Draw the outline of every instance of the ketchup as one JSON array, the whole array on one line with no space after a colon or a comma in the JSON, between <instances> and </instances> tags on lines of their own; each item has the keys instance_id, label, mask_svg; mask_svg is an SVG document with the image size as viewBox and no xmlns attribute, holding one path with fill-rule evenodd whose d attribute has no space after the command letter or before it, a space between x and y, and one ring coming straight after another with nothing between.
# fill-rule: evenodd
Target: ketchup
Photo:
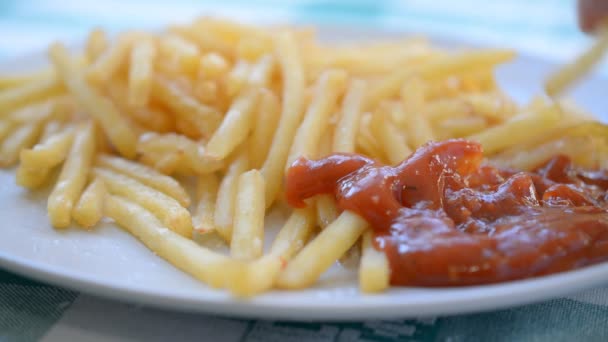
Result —
<instances>
[{"instance_id":1,"label":"ketchup","mask_svg":"<svg viewBox=\"0 0 608 342\"><path fill-rule=\"evenodd\" d=\"M608 221L607 198L608 176L606 172L579 169L565 156L556 156L531 172L520 172L481 164L483 155L481 145L475 142L457 139L426 144L397 166L386 166L366 157L354 154L335 154L319 160L297 159L286 173L286 198L293 207L305 207L304 199L320 194L333 194L340 209L357 213L369 223L374 232L374 245L388 256L392 285L429 286L460 286L492 283L532 277L568 270L608 260Z\"/></svg>"}]
</instances>

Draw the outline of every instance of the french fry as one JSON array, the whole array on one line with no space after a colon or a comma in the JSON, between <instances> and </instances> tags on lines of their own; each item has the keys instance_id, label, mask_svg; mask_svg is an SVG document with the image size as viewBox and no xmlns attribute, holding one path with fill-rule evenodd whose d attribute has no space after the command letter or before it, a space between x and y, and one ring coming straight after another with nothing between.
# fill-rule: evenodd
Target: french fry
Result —
<instances>
[{"instance_id":1,"label":"french fry","mask_svg":"<svg viewBox=\"0 0 608 342\"><path fill-rule=\"evenodd\" d=\"M277 284L280 288L295 289L304 288L315 283L323 272L324 272L335 262L356 242L367 227L367 222L357 215L351 212L345 211L333 222L328 226L316 237L311 241L289 262L284 270L280 273Z\"/></svg>"},{"instance_id":2,"label":"french fry","mask_svg":"<svg viewBox=\"0 0 608 342\"><path fill-rule=\"evenodd\" d=\"M215 230L214 216L217 196L219 187L219 181L217 175L213 173L198 177L196 190L197 198L197 203L192 218L194 230L201 234L209 233Z\"/></svg>"},{"instance_id":3,"label":"french fry","mask_svg":"<svg viewBox=\"0 0 608 342\"><path fill-rule=\"evenodd\" d=\"M22 86L26 84L45 79L50 79L54 77L54 71L49 68L45 68L40 70L32 72L26 73L13 74L5 75L0 75L0 90L5 91L11 88L14 88Z\"/></svg>"},{"instance_id":4,"label":"french fry","mask_svg":"<svg viewBox=\"0 0 608 342\"><path fill-rule=\"evenodd\" d=\"M51 169L63 162L70 148L74 134L72 126L60 132L61 126L57 121L52 121L45 126L40 142L31 149L22 149L20 153L20 163L17 169L16 176L16 181L18 185L32 189L39 188L47 182L51 173Z\"/></svg>"},{"instance_id":5,"label":"french fry","mask_svg":"<svg viewBox=\"0 0 608 342\"><path fill-rule=\"evenodd\" d=\"M184 207L188 207L191 202L190 197L182 186L173 178L162 174L155 170L135 162L118 157L107 155L99 155L96 159L96 165L105 168L115 171L130 177L175 199Z\"/></svg>"},{"instance_id":6,"label":"french fry","mask_svg":"<svg viewBox=\"0 0 608 342\"><path fill-rule=\"evenodd\" d=\"M407 128L407 135L410 146L417 148L434 139L434 133L427 119L424 114L424 110L426 91L424 83L419 78L414 78L407 80L401 91L401 98L404 114L402 117L408 119L404 122L399 123Z\"/></svg>"},{"instance_id":7,"label":"french fry","mask_svg":"<svg viewBox=\"0 0 608 342\"><path fill-rule=\"evenodd\" d=\"M261 258L247 264L244 280L236 284L231 288L234 293L241 296L250 296L268 290L274 286L280 272L287 264L290 259L304 247L313 231L315 225L314 212L311 208L295 209L279 231L272 244L269 253Z\"/></svg>"},{"instance_id":8,"label":"french fry","mask_svg":"<svg viewBox=\"0 0 608 342\"><path fill-rule=\"evenodd\" d=\"M327 195L320 195L316 197L316 205L317 223L321 228L325 228L334 221L336 220L339 215L339 212L334 199L331 195L325 194Z\"/></svg>"},{"instance_id":9,"label":"french fry","mask_svg":"<svg viewBox=\"0 0 608 342\"><path fill-rule=\"evenodd\" d=\"M87 81L97 84L102 84L113 78L123 63L127 60L130 48L134 39L133 35L124 35L118 38L118 42L106 48L103 51L86 70L85 76Z\"/></svg>"},{"instance_id":10,"label":"french fry","mask_svg":"<svg viewBox=\"0 0 608 342\"><path fill-rule=\"evenodd\" d=\"M247 170L249 162L247 153L239 152L229 166L220 184L217 195L216 206L214 216L214 222L217 231L225 241L230 242L232 237L233 220L235 204L235 200L238 188L238 179L241 174Z\"/></svg>"},{"instance_id":11,"label":"french fry","mask_svg":"<svg viewBox=\"0 0 608 342\"><path fill-rule=\"evenodd\" d=\"M470 117L447 119L442 121L436 126L439 131L439 138L442 139L455 138L462 137L475 134L480 132L487 128L488 124L486 119L482 117L474 116L476 117Z\"/></svg>"},{"instance_id":12,"label":"french fry","mask_svg":"<svg viewBox=\"0 0 608 342\"><path fill-rule=\"evenodd\" d=\"M261 89L257 114L254 118L253 128L249 144L249 150L251 166L257 168L262 166L266 158L272 142L273 134L276 130L279 119L280 111L280 104L276 95L272 92L266 89Z\"/></svg>"},{"instance_id":13,"label":"french fry","mask_svg":"<svg viewBox=\"0 0 608 342\"><path fill-rule=\"evenodd\" d=\"M32 122L23 125L14 130L13 133L7 136L0 146L0 167L6 167L14 165L19 158L19 155L22 149L28 148L35 144L42 131L42 122Z\"/></svg>"},{"instance_id":14,"label":"french fry","mask_svg":"<svg viewBox=\"0 0 608 342\"><path fill-rule=\"evenodd\" d=\"M71 223L71 214L74 206L78 200L86 184L95 151L95 128L93 122L89 122L77 126L72 145L57 181L48 199L47 208L49 217L52 225L56 228L65 228Z\"/></svg>"},{"instance_id":15,"label":"french fry","mask_svg":"<svg viewBox=\"0 0 608 342\"><path fill-rule=\"evenodd\" d=\"M329 70L322 75L317 82L312 100L305 114L302 122L295 135L287 163L286 168L290 166L296 158L303 156L308 158L315 156L318 150L319 142L329 123L329 118L332 113L338 98L346 81L346 75L343 71L337 70Z\"/></svg>"},{"instance_id":16,"label":"french fry","mask_svg":"<svg viewBox=\"0 0 608 342\"><path fill-rule=\"evenodd\" d=\"M229 66L228 62L222 55L215 52L210 52L205 54L200 58L198 70L198 78L204 80L218 80L223 78L228 72Z\"/></svg>"},{"instance_id":17,"label":"french fry","mask_svg":"<svg viewBox=\"0 0 608 342\"><path fill-rule=\"evenodd\" d=\"M484 154L491 155L504 148L534 139L539 135L550 130L558 124L561 117L560 110L553 106L549 106L534 112L520 114L505 122L499 125L494 126L476 134L467 137L468 139L480 142L484 150Z\"/></svg>"},{"instance_id":18,"label":"french fry","mask_svg":"<svg viewBox=\"0 0 608 342\"><path fill-rule=\"evenodd\" d=\"M187 209L182 206L178 201L167 195L134 179L111 170L96 167L93 171L94 175L99 178L105 183L109 193L116 195L122 196L144 207L158 217L164 225L179 234L189 238L192 236L192 224L191 217Z\"/></svg>"},{"instance_id":19,"label":"french fry","mask_svg":"<svg viewBox=\"0 0 608 342\"><path fill-rule=\"evenodd\" d=\"M202 28L195 23L193 27L177 26L173 26L169 27L169 31L174 34L178 35L196 44L202 52L216 52L230 60L233 60L236 54L236 48L232 45Z\"/></svg>"},{"instance_id":20,"label":"french fry","mask_svg":"<svg viewBox=\"0 0 608 342\"><path fill-rule=\"evenodd\" d=\"M248 62L243 60L238 60L235 64L232 69L229 73L226 80L226 87L228 95L232 98L238 94L242 88L248 81L251 70L251 66Z\"/></svg>"},{"instance_id":21,"label":"french fry","mask_svg":"<svg viewBox=\"0 0 608 342\"><path fill-rule=\"evenodd\" d=\"M297 44L292 34L283 32L279 34L275 41L275 45L278 61L280 65L284 85L283 102L283 107L278 126L273 138L272 144L266 160L261 170L266 182L265 201L267 208L273 203L280 189L284 168L288 157L293 138L303 114L305 78Z\"/></svg>"},{"instance_id":22,"label":"french fry","mask_svg":"<svg viewBox=\"0 0 608 342\"><path fill-rule=\"evenodd\" d=\"M100 28L95 28L89 33L86 44L85 48L85 52L87 59L90 63L94 62L107 50L109 43L106 34L104 30Z\"/></svg>"},{"instance_id":23,"label":"french fry","mask_svg":"<svg viewBox=\"0 0 608 342\"><path fill-rule=\"evenodd\" d=\"M46 99L53 96L60 95L65 92L65 88L60 80L52 74L51 76L38 78L23 84L17 87L11 88L0 93L0 117L3 117L15 109L26 104Z\"/></svg>"},{"instance_id":24,"label":"french fry","mask_svg":"<svg viewBox=\"0 0 608 342\"><path fill-rule=\"evenodd\" d=\"M159 40L159 51L161 55L170 61L176 63L179 67L182 70L186 73L192 75L197 71L201 55L198 46L192 42L177 35L173 34L166 34L168 35L161 36Z\"/></svg>"},{"instance_id":25,"label":"french fry","mask_svg":"<svg viewBox=\"0 0 608 342\"><path fill-rule=\"evenodd\" d=\"M273 73L275 70L275 66L276 62L272 54L266 54L268 55L261 56L257 62L252 66L248 76L247 84L252 87L268 87L272 79Z\"/></svg>"},{"instance_id":26,"label":"french fry","mask_svg":"<svg viewBox=\"0 0 608 342\"><path fill-rule=\"evenodd\" d=\"M378 108L376 113L373 114L370 123L370 130L373 136L378 143L381 150L383 150L389 161L392 165L396 165L412 153L412 152L405 140L405 138L391 121L391 111L402 111L402 109L397 105L390 103L382 103Z\"/></svg>"},{"instance_id":27,"label":"french fry","mask_svg":"<svg viewBox=\"0 0 608 342\"><path fill-rule=\"evenodd\" d=\"M100 179L96 179L87 186L73 210L72 215L74 221L84 228L91 228L97 224L101 219L103 215L103 206L105 198L107 192L104 183Z\"/></svg>"},{"instance_id":28,"label":"french fry","mask_svg":"<svg viewBox=\"0 0 608 342\"><path fill-rule=\"evenodd\" d=\"M220 160L225 158L240 144L247 138L253 126L254 120L254 114L258 103L259 93L256 89L251 88L242 92L235 100L226 114L221 124L211 137L206 147L207 149L206 153L210 156Z\"/></svg>"},{"instance_id":29,"label":"french fry","mask_svg":"<svg viewBox=\"0 0 608 342\"><path fill-rule=\"evenodd\" d=\"M103 211L119 225L143 242L154 253L185 272L213 287L226 287L233 283L238 274L242 273L243 265L223 255L200 246L195 242L169 230L151 213L139 205L121 197L107 195Z\"/></svg>"},{"instance_id":30,"label":"french fry","mask_svg":"<svg viewBox=\"0 0 608 342\"><path fill-rule=\"evenodd\" d=\"M182 121L189 130L185 132L189 137L197 139L201 137L209 137L220 124L222 119L217 110L201 103L166 78L158 75L153 79L152 88L152 94L155 98L174 112L178 120Z\"/></svg>"},{"instance_id":31,"label":"french fry","mask_svg":"<svg viewBox=\"0 0 608 342\"><path fill-rule=\"evenodd\" d=\"M175 125L174 118L164 110L155 106L143 106L136 108L129 105L128 90L127 86L121 82L110 82L108 94L119 110L133 120L133 123L139 125L145 129L160 133L175 132Z\"/></svg>"},{"instance_id":32,"label":"french fry","mask_svg":"<svg viewBox=\"0 0 608 342\"><path fill-rule=\"evenodd\" d=\"M43 101L29 104L18 109L6 116L7 119L19 125L35 122L41 122L43 123L50 120L66 121L74 111L73 101L65 96L56 96Z\"/></svg>"},{"instance_id":33,"label":"french fry","mask_svg":"<svg viewBox=\"0 0 608 342\"><path fill-rule=\"evenodd\" d=\"M144 39L135 43L130 54L130 61L128 81L128 104L134 108L140 108L145 106L148 102L153 74L154 62L156 55L156 49L151 39Z\"/></svg>"},{"instance_id":34,"label":"french fry","mask_svg":"<svg viewBox=\"0 0 608 342\"><path fill-rule=\"evenodd\" d=\"M341 114L338 123L337 123L333 140L333 152L353 153L355 150L356 138L359 128L359 123L364 103L365 93L368 84L362 80L352 80L342 103Z\"/></svg>"},{"instance_id":35,"label":"french fry","mask_svg":"<svg viewBox=\"0 0 608 342\"><path fill-rule=\"evenodd\" d=\"M384 99L388 98L394 95L399 91L406 79L414 75L420 75L423 79L434 80L442 78L451 75L466 72L476 68L488 68L498 64L511 60L515 55L511 50L482 50L462 53L458 55L452 55L432 60L419 66L415 66L411 68L402 68L387 76L370 88L366 101L368 110L373 108Z\"/></svg>"},{"instance_id":36,"label":"french fry","mask_svg":"<svg viewBox=\"0 0 608 342\"><path fill-rule=\"evenodd\" d=\"M21 165L27 168L40 168L49 169L58 165L63 162L71 148L75 133L74 128L68 128L50 136L30 149L21 150L20 155L20 159Z\"/></svg>"},{"instance_id":37,"label":"french fry","mask_svg":"<svg viewBox=\"0 0 608 342\"><path fill-rule=\"evenodd\" d=\"M153 158L153 160L159 161L166 158L165 163L174 163L181 164L191 173L200 175L217 171L223 166L223 162L214 158L210 158L205 152L205 150L201 143L191 140L184 136L172 133L166 134L147 133L142 135L138 144L137 151L144 155L159 157L158 159Z\"/></svg>"},{"instance_id":38,"label":"french fry","mask_svg":"<svg viewBox=\"0 0 608 342\"><path fill-rule=\"evenodd\" d=\"M599 62L608 49L608 24L606 24L600 31L597 41L584 53L575 59L572 63L562 67L556 72L548 77L545 83L545 92L551 97L557 97L569 87L575 84L579 78L587 74L590 69Z\"/></svg>"},{"instance_id":39,"label":"french fry","mask_svg":"<svg viewBox=\"0 0 608 342\"><path fill-rule=\"evenodd\" d=\"M258 170L250 170L240 175L237 184L237 192L234 201L234 208L233 227L230 245L230 252L232 257L243 260L253 260L259 258L263 252L265 207L264 202L264 178Z\"/></svg>"},{"instance_id":40,"label":"french fry","mask_svg":"<svg viewBox=\"0 0 608 342\"><path fill-rule=\"evenodd\" d=\"M115 105L109 100L98 93L86 83L80 71L76 69L65 47L59 43L55 43L50 47L49 54L58 74L65 83L70 92L72 93L80 105L94 120L98 122L110 141L122 155L128 158L134 157L137 140L135 134L124 117L119 112Z\"/></svg>"},{"instance_id":41,"label":"french fry","mask_svg":"<svg viewBox=\"0 0 608 342\"><path fill-rule=\"evenodd\" d=\"M371 230L367 230L363 235L362 243L361 247L362 253L359 270L359 286L362 292L371 293L381 292L387 289L389 285L390 275L390 271L388 261L386 256L382 251L378 251L373 245L373 234Z\"/></svg>"}]
</instances>

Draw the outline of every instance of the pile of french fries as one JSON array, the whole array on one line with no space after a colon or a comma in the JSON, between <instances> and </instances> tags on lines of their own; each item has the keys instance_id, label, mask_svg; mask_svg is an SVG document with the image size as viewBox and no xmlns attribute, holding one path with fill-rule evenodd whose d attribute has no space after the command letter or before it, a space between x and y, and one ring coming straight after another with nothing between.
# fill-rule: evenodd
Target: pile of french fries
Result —
<instances>
[{"instance_id":1,"label":"pile of french fries","mask_svg":"<svg viewBox=\"0 0 608 342\"><path fill-rule=\"evenodd\" d=\"M380 292L389 286L390 269L384 254L373 247L373 235L365 221L352 212L339 212L332 196L317 196L304 209L293 210L270 246L264 246L266 213L281 208L285 170L296 157L320 158L334 152L360 153L389 164L398 163L427 141L463 137L482 142L487 155L497 163L528 169L557 153L566 153L587 167L606 167L608 152L606 128L570 103L539 98L524 106L518 106L495 84L494 69L515 56L510 50L449 51L438 48L421 38L328 45L318 42L312 29L303 28L263 28L203 17L187 25L174 25L158 33L127 32L110 39L102 29L92 30L81 53L72 54L59 42L47 49L51 67L32 73L0 77L0 166L16 166L17 184L30 189L52 188L48 198L48 216L53 227L64 230L74 222L80 227L92 230L102 218L109 217L162 258L210 286L226 289L238 296L250 296L273 288L298 289L314 285L320 275L343 256L359 249L359 284L363 292ZM577 71L567 71L546 88L561 91ZM214 249L218 239L230 247L228 256ZM184 184L196 180L195 190L188 192Z\"/></svg>"}]
</instances>

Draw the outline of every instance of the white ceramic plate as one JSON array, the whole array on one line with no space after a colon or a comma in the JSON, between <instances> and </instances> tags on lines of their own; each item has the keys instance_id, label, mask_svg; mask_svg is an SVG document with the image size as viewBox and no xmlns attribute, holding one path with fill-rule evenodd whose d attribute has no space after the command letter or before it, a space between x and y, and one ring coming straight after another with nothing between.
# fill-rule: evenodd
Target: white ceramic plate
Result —
<instances>
[{"instance_id":1,"label":"white ceramic plate","mask_svg":"<svg viewBox=\"0 0 608 342\"><path fill-rule=\"evenodd\" d=\"M0 175L0 267L42 281L105 297L173 309L262 318L321 320L347 320L442 315L495 309L538 301L592 287L608 284L608 263L598 265L574 271L535 279L480 287L426 289L422 288L394 288L382 294L362 295L357 290L355 273L335 267L327 273L315 288L294 292L274 291L249 300L234 299L224 292L208 288L153 254L134 238L111 224L103 224L93 232L86 232L77 228L58 231L51 228L46 217L45 192L31 193L15 186L14 170L1 170ZM541 79L553 67L544 61L521 56L517 61L500 69L499 82L519 100L524 100L539 92ZM608 80L592 77L576 91L574 97L585 107L599 114L608 115L608 102L605 97ZM33 68L44 62L45 52L5 63L0 68L3 72ZM382 34L330 30L323 33L333 39L365 36L369 39ZM455 44L443 40L442 44Z\"/></svg>"}]
</instances>

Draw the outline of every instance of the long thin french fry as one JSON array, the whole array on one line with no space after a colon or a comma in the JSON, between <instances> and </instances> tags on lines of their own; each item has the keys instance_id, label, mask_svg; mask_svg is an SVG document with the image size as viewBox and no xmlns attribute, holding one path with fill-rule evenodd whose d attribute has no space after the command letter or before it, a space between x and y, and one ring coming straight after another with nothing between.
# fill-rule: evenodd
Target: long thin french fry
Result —
<instances>
[{"instance_id":1,"label":"long thin french fry","mask_svg":"<svg viewBox=\"0 0 608 342\"><path fill-rule=\"evenodd\" d=\"M254 116L258 101L259 93L256 89L251 88L242 92L235 100L226 114L221 124L211 137L206 147L206 153L212 157L220 160L225 158L232 152L247 138L253 126L254 120Z\"/></svg>"},{"instance_id":2,"label":"long thin french fry","mask_svg":"<svg viewBox=\"0 0 608 342\"><path fill-rule=\"evenodd\" d=\"M261 170L266 182L265 202L267 207L272 205L280 189L284 168L286 163L294 135L302 118L303 113L305 80L304 73L298 46L292 34L287 32L280 33L275 41L275 45L278 61L280 65L284 84L283 103L283 109L279 121L278 128L275 133L272 144L266 160Z\"/></svg>"},{"instance_id":3,"label":"long thin french fry","mask_svg":"<svg viewBox=\"0 0 608 342\"><path fill-rule=\"evenodd\" d=\"M359 121L362 113L367 85L366 81L360 80L352 80L343 101L341 111L341 115L335 129L332 148L333 152L353 153L355 150L356 138L359 128Z\"/></svg>"},{"instance_id":4,"label":"long thin french fry","mask_svg":"<svg viewBox=\"0 0 608 342\"><path fill-rule=\"evenodd\" d=\"M191 217L187 209L181 206L179 202L165 194L151 187L149 187L132 178L110 170L99 168L95 168L93 174L104 182L109 192L114 195L122 196L139 204L153 213L170 229L183 236L190 238L192 235L192 224Z\"/></svg>"},{"instance_id":5,"label":"long thin french fry","mask_svg":"<svg viewBox=\"0 0 608 342\"><path fill-rule=\"evenodd\" d=\"M301 156L308 157L312 157L316 155L318 150L319 142L329 123L329 118L332 113L338 98L342 91L346 79L346 75L343 71L337 70L327 70L319 79L316 84L313 99L306 112L303 120L296 133L287 162L286 167L289 167L294 160Z\"/></svg>"},{"instance_id":6,"label":"long thin french fry","mask_svg":"<svg viewBox=\"0 0 608 342\"><path fill-rule=\"evenodd\" d=\"M165 175L155 170L135 162L118 157L107 155L99 155L96 160L96 165L102 167L110 169L128 176L139 181L143 184L151 187L162 192L178 201L184 207L188 207L191 203L189 195L183 187L173 178Z\"/></svg>"},{"instance_id":7,"label":"long thin french fry","mask_svg":"<svg viewBox=\"0 0 608 342\"><path fill-rule=\"evenodd\" d=\"M254 126L249 144L249 150L251 166L255 168L260 168L263 164L266 158L273 139L273 134L276 130L279 119L280 111L280 105L279 100L274 93L267 89L260 90L260 96L257 114L254 117Z\"/></svg>"},{"instance_id":8,"label":"long thin french fry","mask_svg":"<svg viewBox=\"0 0 608 342\"><path fill-rule=\"evenodd\" d=\"M144 39L135 43L131 51L128 85L128 102L131 107L140 108L147 104L150 92L153 74L154 62L156 55L156 49L151 39Z\"/></svg>"},{"instance_id":9,"label":"long thin french fry","mask_svg":"<svg viewBox=\"0 0 608 342\"><path fill-rule=\"evenodd\" d=\"M238 177L247 170L249 162L247 153L243 152L238 153L229 166L220 184L218 191L214 219L215 226L217 231L224 240L228 242L232 239L233 217L235 205L235 200L238 187Z\"/></svg>"},{"instance_id":10,"label":"long thin french fry","mask_svg":"<svg viewBox=\"0 0 608 342\"><path fill-rule=\"evenodd\" d=\"M244 265L225 256L200 246L195 242L169 230L151 213L137 204L123 198L115 196L107 196L104 207L104 212L124 229L139 239L151 250L159 256L185 272L213 287L227 287L231 285L239 274L243 272Z\"/></svg>"},{"instance_id":11,"label":"long thin french fry","mask_svg":"<svg viewBox=\"0 0 608 342\"><path fill-rule=\"evenodd\" d=\"M258 170L250 170L240 175L238 180L237 191L234 202L234 207L233 228L230 246L231 256L238 259L247 260L251 260L259 258L263 252L264 230L264 217L265 213L264 198L264 178Z\"/></svg>"},{"instance_id":12,"label":"long thin french fry","mask_svg":"<svg viewBox=\"0 0 608 342\"><path fill-rule=\"evenodd\" d=\"M89 171L93 161L93 156L95 152L95 129L92 121L77 127L73 143L71 149L63 166L56 184L48 198L47 208L50 220L52 225L57 228L65 228L70 224L72 210L85 186L89 175Z\"/></svg>"},{"instance_id":13,"label":"long thin french fry","mask_svg":"<svg viewBox=\"0 0 608 342\"><path fill-rule=\"evenodd\" d=\"M362 256L360 261L359 274L359 284L361 291L368 293L381 292L387 289L389 285L390 275L390 271L387 256L381 251L376 250L373 244L373 234L370 229L363 234L362 245Z\"/></svg>"},{"instance_id":14,"label":"long thin french fry","mask_svg":"<svg viewBox=\"0 0 608 342\"><path fill-rule=\"evenodd\" d=\"M80 70L76 68L65 47L62 44L54 43L49 50L50 57L58 73L65 83L67 87L79 103L93 119L99 123L111 142L118 150L123 155L128 158L134 157L136 148L137 138L124 116L121 115L115 105L109 100L98 93L86 83Z\"/></svg>"},{"instance_id":15,"label":"long thin french fry","mask_svg":"<svg viewBox=\"0 0 608 342\"><path fill-rule=\"evenodd\" d=\"M60 95L65 92L65 88L60 80L53 75L42 77L40 77L16 87L0 92L0 117L7 115L10 111L26 104L46 99L52 96Z\"/></svg>"},{"instance_id":16,"label":"long thin french fry","mask_svg":"<svg viewBox=\"0 0 608 342\"><path fill-rule=\"evenodd\" d=\"M357 215L351 212L345 211L338 218L338 219L325 228L321 233L305 246L295 258L288 263L286 267L279 276L277 285L282 288L294 289L303 288L314 284L323 272L324 272L346 252L359 238L368 225L367 222Z\"/></svg>"},{"instance_id":17,"label":"long thin french fry","mask_svg":"<svg viewBox=\"0 0 608 342\"><path fill-rule=\"evenodd\" d=\"M103 206L106 194L106 189L104 183L100 179L96 179L91 183L89 184L82 194L78 202L72 212L72 216L76 223L77 223L84 228L91 228L97 224L101 219L103 215Z\"/></svg>"}]
</instances>

